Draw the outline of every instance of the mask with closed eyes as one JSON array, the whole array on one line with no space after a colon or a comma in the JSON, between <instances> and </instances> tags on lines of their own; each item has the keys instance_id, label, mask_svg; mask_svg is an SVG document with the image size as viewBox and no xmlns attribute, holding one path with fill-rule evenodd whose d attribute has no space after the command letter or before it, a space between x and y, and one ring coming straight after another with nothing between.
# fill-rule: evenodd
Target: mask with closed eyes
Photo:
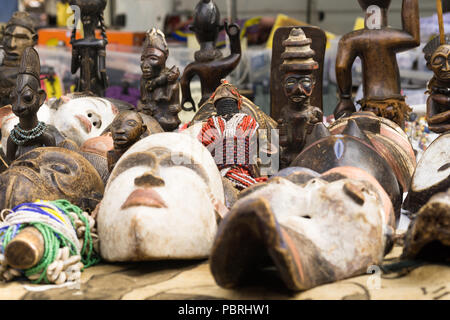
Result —
<instances>
[{"instance_id":1,"label":"mask with closed eyes","mask_svg":"<svg viewBox=\"0 0 450 320\"><path fill-rule=\"evenodd\" d=\"M28 202L33 202L40 199L45 200L52 200L65 199L81 207L85 210L93 210L101 199L104 189L104 185L99 175L95 169L87 160L77 153L73 151L61 148L53 147L46 147L44 148L37 148L16 159L6 171L0 175L0 208L3 209L7 208L11 209L20 204Z\"/></svg>"},{"instance_id":2,"label":"mask with closed eyes","mask_svg":"<svg viewBox=\"0 0 450 320\"><path fill-rule=\"evenodd\" d=\"M383 260L388 238L387 233L393 230L388 227L387 219L391 209L385 210L378 188L374 187L370 181L375 179L364 173L360 179L350 179L343 175L339 177L334 173L328 173L316 179L317 174L303 169L286 177L276 177L246 190L221 223L212 250L210 260L211 271L217 284L225 288L232 288L246 284L250 281L267 281L268 272L274 267L278 276L287 288L295 291L306 290L316 286L365 273L370 265L379 265Z\"/></svg>"},{"instance_id":3,"label":"mask with closed eyes","mask_svg":"<svg viewBox=\"0 0 450 320\"><path fill-rule=\"evenodd\" d=\"M209 151L194 138L180 133L157 133L135 143L118 161L108 181L104 197L99 207L97 219L101 256L108 261L139 261L163 259L192 259L208 257L217 228L216 212L223 208L224 194L220 173Z\"/></svg>"}]
</instances>

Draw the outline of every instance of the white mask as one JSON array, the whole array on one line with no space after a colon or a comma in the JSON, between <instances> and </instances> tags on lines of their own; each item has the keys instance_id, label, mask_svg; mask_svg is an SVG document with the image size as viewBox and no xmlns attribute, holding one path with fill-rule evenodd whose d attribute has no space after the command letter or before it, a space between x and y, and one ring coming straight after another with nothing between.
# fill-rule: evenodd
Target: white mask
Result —
<instances>
[{"instance_id":1,"label":"white mask","mask_svg":"<svg viewBox=\"0 0 450 320\"><path fill-rule=\"evenodd\" d=\"M215 211L218 203L224 203L224 193L220 174L209 151L195 139L179 133L157 133L141 140L131 147L120 159L112 172L106 188L105 194L99 208L97 219L101 256L108 261L137 261L161 259L193 259L204 258L208 256L217 230L216 215ZM173 164L180 160L176 155L181 152L185 159L193 159L194 167Z\"/></svg>"},{"instance_id":2,"label":"white mask","mask_svg":"<svg viewBox=\"0 0 450 320\"><path fill-rule=\"evenodd\" d=\"M265 255L271 258L286 286L292 290L305 290L326 283L343 279L366 272L369 266L380 264L383 260L385 248L385 214L383 206L375 190L368 182L349 179L338 180L330 183L319 178L315 178L300 186L284 178L276 177L265 184L261 184L247 190L221 223L210 259L211 269L217 283L228 288L238 285L253 269ZM357 197L346 189L356 190Z\"/></svg>"},{"instance_id":3,"label":"white mask","mask_svg":"<svg viewBox=\"0 0 450 320\"><path fill-rule=\"evenodd\" d=\"M62 135L74 141L80 146L88 139L100 136L103 132L112 122L118 111L116 107L109 101L105 99L97 97L83 97L72 99L66 97L62 97L68 101L58 106L56 110L52 113L50 123L60 131Z\"/></svg>"}]
</instances>

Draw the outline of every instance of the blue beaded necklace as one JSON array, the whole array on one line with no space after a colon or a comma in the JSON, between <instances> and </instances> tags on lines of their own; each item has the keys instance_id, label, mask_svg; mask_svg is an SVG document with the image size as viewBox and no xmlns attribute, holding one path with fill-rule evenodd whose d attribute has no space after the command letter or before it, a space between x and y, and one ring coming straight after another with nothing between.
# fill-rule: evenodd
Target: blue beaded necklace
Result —
<instances>
[{"instance_id":1,"label":"blue beaded necklace","mask_svg":"<svg viewBox=\"0 0 450 320\"><path fill-rule=\"evenodd\" d=\"M10 135L11 138L15 144L20 146L25 144L25 143L35 139L36 138L40 137L44 132L46 130L47 126L44 122L39 121L36 127L30 130L25 130L21 129L19 124L15 125L13 130L11 130Z\"/></svg>"}]
</instances>

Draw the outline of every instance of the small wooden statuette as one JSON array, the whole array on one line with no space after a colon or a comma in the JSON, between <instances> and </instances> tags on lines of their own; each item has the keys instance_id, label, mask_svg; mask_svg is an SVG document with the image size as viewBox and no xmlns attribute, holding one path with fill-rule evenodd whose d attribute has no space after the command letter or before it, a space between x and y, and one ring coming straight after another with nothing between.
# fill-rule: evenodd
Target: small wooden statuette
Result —
<instances>
[{"instance_id":1,"label":"small wooden statuette","mask_svg":"<svg viewBox=\"0 0 450 320\"><path fill-rule=\"evenodd\" d=\"M139 113L132 111L123 111L118 114L112 123L111 128L111 132L114 144L114 149L107 152L108 168L110 173L119 159L126 151L146 133L147 127Z\"/></svg>"},{"instance_id":2,"label":"small wooden statuette","mask_svg":"<svg viewBox=\"0 0 450 320\"><path fill-rule=\"evenodd\" d=\"M362 8L366 11L365 28L348 33L340 39L336 63L336 74L339 91L340 100L334 112L336 119L343 116L347 116L356 111L352 98L352 78L351 69L356 57L360 57L362 61L364 98L359 103L364 111L371 111L380 116L385 117L395 122L403 128L405 119L411 109L410 109L401 93L399 70L396 58L397 53L419 46L420 42L420 29L418 0L403 0L402 11L403 30L388 28L387 15L391 0L358 0Z\"/></svg>"},{"instance_id":3,"label":"small wooden statuette","mask_svg":"<svg viewBox=\"0 0 450 320\"><path fill-rule=\"evenodd\" d=\"M160 30L153 28L147 32L145 43L141 58L141 68L143 73L140 87L141 95L141 99L138 104L138 109L145 114L154 117L165 131L175 131L181 122L177 115L181 111L179 95L179 84L178 80L180 73L178 68L174 65L171 69L166 68L166 63L169 53L168 47L164 35Z\"/></svg>"},{"instance_id":4,"label":"small wooden statuette","mask_svg":"<svg viewBox=\"0 0 450 320\"><path fill-rule=\"evenodd\" d=\"M234 24L222 26L220 23L220 13L215 3L211 0L201 0L197 5L194 11L194 22L191 28L195 35L200 45L200 50L195 53L195 61L188 65L185 69L180 81L182 93L182 99L181 106L184 111L196 111L196 105L192 98L190 88L190 82L195 75L199 76L201 84L202 97L197 106L203 105L209 98L220 84L220 81L232 72L238 64L241 58L240 29L238 25ZM216 43L219 33L224 27L230 40L230 56L222 58L222 52L216 48ZM185 103L190 103L193 107L186 107Z\"/></svg>"},{"instance_id":5,"label":"small wooden statuette","mask_svg":"<svg viewBox=\"0 0 450 320\"><path fill-rule=\"evenodd\" d=\"M76 25L75 23L71 38L72 50L72 61L71 70L74 75L80 68L80 79L76 91L79 92L91 92L98 96L103 97L108 84L106 69L106 46L108 42L106 34L106 29L104 24L103 11L106 6L106 0L70 0L70 4L80 7L81 13L81 21L83 25L84 38L80 39L76 39ZM102 39L96 39L95 30L100 25L101 31Z\"/></svg>"},{"instance_id":6,"label":"small wooden statuette","mask_svg":"<svg viewBox=\"0 0 450 320\"><path fill-rule=\"evenodd\" d=\"M430 95L427 101L427 118L429 129L437 133L442 133L450 130L450 37L446 37L444 31L441 6L438 5L438 12L440 27L440 36L430 41L428 45L424 49L425 57L427 61L427 67L435 73L428 85L428 92Z\"/></svg>"},{"instance_id":7,"label":"small wooden statuette","mask_svg":"<svg viewBox=\"0 0 450 320\"><path fill-rule=\"evenodd\" d=\"M3 58L0 57L0 107L11 104L12 102L10 96L16 84L16 80L21 59L25 48L34 46L37 42L38 36L31 18L29 14L25 12L15 12L6 25L4 32L4 36L2 40L2 47L4 54Z\"/></svg>"},{"instance_id":8,"label":"small wooden statuette","mask_svg":"<svg viewBox=\"0 0 450 320\"><path fill-rule=\"evenodd\" d=\"M282 108L280 117L278 120L280 132L280 144L283 148L281 154L281 168L288 167L297 155L301 152L306 141L306 136L311 133L314 123L322 122L323 114L321 109L310 104L310 98L313 92L315 85L315 80L313 72L319 68L319 64L313 59L315 52L310 48L311 40L307 38L301 28L294 28L291 31L288 39L283 42L286 51L280 57L284 61L280 66L280 70L283 74L283 85L284 93L287 98L287 104Z\"/></svg>"},{"instance_id":9,"label":"small wooden statuette","mask_svg":"<svg viewBox=\"0 0 450 320\"><path fill-rule=\"evenodd\" d=\"M22 57L15 89L13 93L13 98L12 111L19 119L19 124L15 126L7 140L7 159L10 163L25 153L35 148L45 146L56 146L56 140L54 134L46 124L38 120L37 113L41 105L45 102L46 96L45 92L40 86L40 63L38 54L34 48L29 47L25 49Z\"/></svg>"}]
</instances>

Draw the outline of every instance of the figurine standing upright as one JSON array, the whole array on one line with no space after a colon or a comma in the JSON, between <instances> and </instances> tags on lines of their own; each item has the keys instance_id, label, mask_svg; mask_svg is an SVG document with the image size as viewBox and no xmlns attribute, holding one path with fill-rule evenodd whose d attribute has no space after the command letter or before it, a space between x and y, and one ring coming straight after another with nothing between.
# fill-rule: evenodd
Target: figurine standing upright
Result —
<instances>
[{"instance_id":1,"label":"figurine standing upright","mask_svg":"<svg viewBox=\"0 0 450 320\"><path fill-rule=\"evenodd\" d=\"M29 14L25 12L15 12L6 25L2 42L3 52L0 52L0 107L11 104L11 98L10 96L15 86L21 59L25 48L36 45L38 37L32 20Z\"/></svg>"},{"instance_id":2,"label":"figurine standing upright","mask_svg":"<svg viewBox=\"0 0 450 320\"><path fill-rule=\"evenodd\" d=\"M141 68L143 73L140 84L141 98L138 104L138 109L145 114L154 117L165 131L172 131L176 129L181 122L177 114L181 111L179 93L179 83L178 79L180 74L179 70L175 65L171 69L166 68L166 63L169 53L168 47L163 33L155 28L147 32L145 43L141 58Z\"/></svg>"},{"instance_id":3,"label":"figurine standing upright","mask_svg":"<svg viewBox=\"0 0 450 320\"><path fill-rule=\"evenodd\" d=\"M190 28L194 33L200 45L200 50L195 53L195 61L188 65L184 71L181 80L182 99L181 106L184 111L196 111L196 105L192 98L190 88L190 82L194 76L198 75L200 79L201 85L202 97L198 105L199 106L206 102L220 84L222 79L226 78L237 66L241 58L240 27L235 24L228 25L226 22L224 26L220 24L220 13L215 3L211 0L201 0L197 5L194 11L194 23ZM220 50L216 48L216 43L219 33L224 27L230 39L230 56L222 58L222 54ZM193 107L186 107L185 103L190 103Z\"/></svg>"},{"instance_id":4,"label":"figurine standing upright","mask_svg":"<svg viewBox=\"0 0 450 320\"><path fill-rule=\"evenodd\" d=\"M76 39L76 23L71 37L72 51L72 58L71 71L74 75L80 68L80 76L76 91L79 92L85 92L89 91L102 98L108 85L108 81L106 71L106 46L108 42L106 34L106 29L104 24L103 11L106 6L106 0L71 0L69 4L78 6L81 11L81 20L83 27L84 37L81 39ZM102 39L97 39L95 33L97 26L100 26Z\"/></svg>"},{"instance_id":5,"label":"figurine standing upright","mask_svg":"<svg viewBox=\"0 0 450 320\"><path fill-rule=\"evenodd\" d=\"M434 72L434 75L428 84L428 89L427 93L430 95L427 101L427 119L430 130L439 133L450 131L450 49L449 38L445 36L442 15L442 5L438 7L438 11L440 27L440 36L430 41L424 49L425 57L427 61L427 67Z\"/></svg>"},{"instance_id":6,"label":"figurine standing upright","mask_svg":"<svg viewBox=\"0 0 450 320\"><path fill-rule=\"evenodd\" d=\"M306 135L312 131L314 124L322 122L323 114L320 108L310 105L310 98L314 89L315 83L315 79L313 75L314 70L319 69L319 65L313 58L315 53L310 47L311 39L307 38L301 28L294 28L291 31L288 39L283 42L286 51L280 56L284 61L280 67L280 71L284 74L283 79L283 83L284 93L288 99L287 105L282 108L281 117L278 121L280 132L280 146L283 148L281 154L281 168L287 167L302 150L306 140Z\"/></svg>"},{"instance_id":7,"label":"figurine standing upright","mask_svg":"<svg viewBox=\"0 0 450 320\"><path fill-rule=\"evenodd\" d=\"M15 115L19 118L19 122L11 132L7 142L7 158L10 163L32 149L45 146L47 147L56 145L56 140L46 124L38 120L37 113L41 105L45 102L46 96L45 92L40 86L40 63L38 54L34 48L29 47L25 49L22 57L15 89L12 95L13 100L12 109Z\"/></svg>"},{"instance_id":8,"label":"figurine standing upright","mask_svg":"<svg viewBox=\"0 0 450 320\"><path fill-rule=\"evenodd\" d=\"M340 41L336 63L336 74L339 91L340 100L334 112L336 118L347 116L356 111L352 98L352 75L351 71L353 63L356 57L360 57L362 62L364 98L359 101L363 111L371 111L378 115L392 120L404 128L404 120L411 110L405 101L405 97L401 93L399 70L396 58L397 53L419 46L420 42L420 29L418 0L403 0L402 9L402 18L403 30L388 28L387 15L391 0L357 0L365 12L366 10L365 29L354 31L343 36Z\"/></svg>"}]
</instances>

